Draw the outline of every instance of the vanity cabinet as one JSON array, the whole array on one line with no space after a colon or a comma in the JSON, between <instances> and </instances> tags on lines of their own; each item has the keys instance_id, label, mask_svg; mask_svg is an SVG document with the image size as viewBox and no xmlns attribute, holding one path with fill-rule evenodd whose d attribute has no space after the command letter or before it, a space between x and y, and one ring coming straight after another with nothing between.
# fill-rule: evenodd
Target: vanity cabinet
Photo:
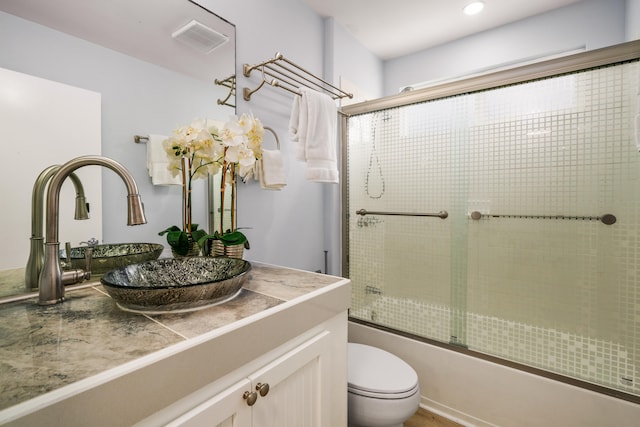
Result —
<instances>
[{"instance_id":1,"label":"vanity cabinet","mask_svg":"<svg viewBox=\"0 0 640 427\"><path fill-rule=\"evenodd\" d=\"M176 419L165 425L173 427L227 426L242 427L270 427L331 426L330 420L332 404L340 406L340 402L331 402L332 396L342 396L343 392L335 394L329 388L331 383L322 379L329 376L331 365L330 361L331 335L330 331L324 331L267 364L263 368L251 373L236 383L211 397ZM186 401L198 399L197 394L193 397L187 397Z\"/></svg>"},{"instance_id":2,"label":"vanity cabinet","mask_svg":"<svg viewBox=\"0 0 640 427\"><path fill-rule=\"evenodd\" d=\"M64 371L58 364L40 367L41 388L49 387L59 375L69 373L81 375L89 365L93 374L32 397L0 411L0 424L29 427L44 425L105 427L118 426L152 427L169 425L178 426L340 427L347 425L347 312L350 292L348 279L255 263L242 297L226 304L190 313L165 315L150 319L120 313L102 292L86 289L67 294L70 300L62 306L64 317L31 316L29 329L45 328L49 334L34 335L28 345L54 352L60 351L59 345L47 346L50 341L64 342L77 338L73 329L82 324L84 339L91 343L76 353L74 347L65 346ZM33 386L32 370L20 368L32 360L28 347L13 346L17 350L6 359L13 361L17 372L5 390L19 393ZM140 354L131 360L104 369L104 355L124 347ZM104 332L120 326L120 319L130 319L138 328L133 332L114 339ZM91 307L107 320L86 322L86 307ZM157 343L165 340L167 344L149 351L143 342ZM41 307L28 305L30 312L44 311Z\"/></svg>"}]
</instances>

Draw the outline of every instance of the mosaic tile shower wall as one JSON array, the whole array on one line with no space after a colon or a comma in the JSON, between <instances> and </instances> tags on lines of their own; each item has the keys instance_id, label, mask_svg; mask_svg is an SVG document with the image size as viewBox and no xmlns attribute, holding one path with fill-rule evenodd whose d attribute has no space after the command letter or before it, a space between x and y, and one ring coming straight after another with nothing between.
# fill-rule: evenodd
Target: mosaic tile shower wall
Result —
<instances>
[{"instance_id":1,"label":"mosaic tile shower wall","mask_svg":"<svg viewBox=\"0 0 640 427\"><path fill-rule=\"evenodd\" d=\"M504 319L468 312L469 338L467 344L469 348L509 360L585 380L605 386L617 385L614 388L637 394L640 389L634 382L636 375L636 367L631 353L620 343L595 339L550 328L535 326ZM350 313L352 317L373 321L391 328L445 342L449 340L451 313L449 307L430 304L406 298L395 298L382 295L373 299L370 304Z\"/></svg>"},{"instance_id":2,"label":"mosaic tile shower wall","mask_svg":"<svg viewBox=\"0 0 640 427\"><path fill-rule=\"evenodd\" d=\"M640 396L640 321L640 153L634 137L634 119L638 111L639 63L633 62L543 80L354 116L348 122L349 275L353 284L350 316L437 340L462 344L474 350ZM358 210L420 213L448 210L449 218L375 215L359 216L354 213ZM608 213L616 216L616 222L610 226L597 219Z\"/></svg>"}]
</instances>

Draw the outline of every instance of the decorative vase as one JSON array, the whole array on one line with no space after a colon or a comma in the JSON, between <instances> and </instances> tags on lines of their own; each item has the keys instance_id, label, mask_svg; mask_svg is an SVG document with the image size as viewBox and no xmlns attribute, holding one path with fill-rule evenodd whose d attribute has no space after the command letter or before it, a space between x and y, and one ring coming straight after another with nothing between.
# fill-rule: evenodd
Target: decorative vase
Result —
<instances>
[{"instance_id":1,"label":"decorative vase","mask_svg":"<svg viewBox=\"0 0 640 427\"><path fill-rule=\"evenodd\" d=\"M210 245L210 251L209 255L213 257L226 256L226 257L242 259L243 257L243 253L244 245L240 244L225 246L222 241L215 239L217 240L211 240Z\"/></svg>"},{"instance_id":2,"label":"decorative vase","mask_svg":"<svg viewBox=\"0 0 640 427\"><path fill-rule=\"evenodd\" d=\"M188 238L189 248L186 254L183 255L179 254L172 248L172 253L174 258L192 257L199 256L201 252L199 246L196 241L195 241L191 235L188 235Z\"/></svg>"}]
</instances>

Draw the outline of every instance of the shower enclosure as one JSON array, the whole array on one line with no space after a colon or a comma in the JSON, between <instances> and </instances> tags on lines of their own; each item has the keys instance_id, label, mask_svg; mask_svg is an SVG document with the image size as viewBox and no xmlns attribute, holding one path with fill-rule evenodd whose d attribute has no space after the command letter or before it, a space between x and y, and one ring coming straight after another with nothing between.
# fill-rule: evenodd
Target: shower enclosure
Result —
<instances>
[{"instance_id":1,"label":"shower enclosure","mask_svg":"<svg viewBox=\"0 0 640 427\"><path fill-rule=\"evenodd\" d=\"M640 401L640 132L637 128L640 72L640 42L630 43L464 80L343 108L348 115L343 121L345 173L344 272L352 281L351 319L451 348L634 401Z\"/></svg>"}]
</instances>

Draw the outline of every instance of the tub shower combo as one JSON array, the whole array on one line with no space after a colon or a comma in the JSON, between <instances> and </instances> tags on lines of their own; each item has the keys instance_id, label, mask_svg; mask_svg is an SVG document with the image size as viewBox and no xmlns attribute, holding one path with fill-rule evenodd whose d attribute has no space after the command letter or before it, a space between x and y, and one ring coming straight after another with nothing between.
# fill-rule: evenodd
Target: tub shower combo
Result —
<instances>
[{"instance_id":1,"label":"tub shower combo","mask_svg":"<svg viewBox=\"0 0 640 427\"><path fill-rule=\"evenodd\" d=\"M345 170L344 271L352 281L351 320L375 326L634 401L640 401L640 130L634 126L639 117L640 43L630 43L417 90L344 108L349 116L343 119Z\"/></svg>"}]
</instances>

